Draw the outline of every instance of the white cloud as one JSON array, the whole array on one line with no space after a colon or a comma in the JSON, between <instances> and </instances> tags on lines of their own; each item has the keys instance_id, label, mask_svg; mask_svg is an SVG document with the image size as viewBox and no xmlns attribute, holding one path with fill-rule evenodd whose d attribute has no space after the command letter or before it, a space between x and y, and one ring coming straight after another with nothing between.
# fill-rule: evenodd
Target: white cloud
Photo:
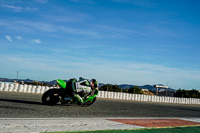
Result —
<instances>
[{"instance_id":1,"label":"white cloud","mask_svg":"<svg viewBox=\"0 0 200 133\"><path fill-rule=\"evenodd\" d=\"M22 40L22 37L20 36L15 36L16 39L21 40Z\"/></svg>"},{"instance_id":2,"label":"white cloud","mask_svg":"<svg viewBox=\"0 0 200 133\"><path fill-rule=\"evenodd\" d=\"M12 39L10 36L6 35L5 38L9 41L10 41L11 43Z\"/></svg>"},{"instance_id":3,"label":"white cloud","mask_svg":"<svg viewBox=\"0 0 200 133\"><path fill-rule=\"evenodd\" d=\"M33 39L32 42L37 44L41 43L40 39Z\"/></svg>"},{"instance_id":4,"label":"white cloud","mask_svg":"<svg viewBox=\"0 0 200 133\"><path fill-rule=\"evenodd\" d=\"M25 7L25 8L17 6L10 5L6 5L2 4L3 5L0 5L2 7L14 10L15 12L19 12L24 10L27 11L34 11L39 9L37 8Z\"/></svg>"},{"instance_id":5,"label":"white cloud","mask_svg":"<svg viewBox=\"0 0 200 133\"><path fill-rule=\"evenodd\" d=\"M16 10L21 10L22 8L17 6L7 5L1 5L1 7L8 8Z\"/></svg>"}]
</instances>

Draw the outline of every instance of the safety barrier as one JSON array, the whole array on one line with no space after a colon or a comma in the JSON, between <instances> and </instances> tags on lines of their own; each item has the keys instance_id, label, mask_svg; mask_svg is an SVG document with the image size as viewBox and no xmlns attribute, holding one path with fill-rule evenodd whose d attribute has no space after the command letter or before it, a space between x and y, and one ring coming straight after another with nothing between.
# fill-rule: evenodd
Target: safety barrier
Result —
<instances>
[{"instance_id":1,"label":"safety barrier","mask_svg":"<svg viewBox=\"0 0 200 133\"><path fill-rule=\"evenodd\" d=\"M25 85L19 84L8 83L0 82L0 91L4 91L17 92L32 93L43 93L51 88L52 88L54 87L43 86L29 85L23 84Z\"/></svg>"},{"instance_id":2,"label":"safety barrier","mask_svg":"<svg viewBox=\"0 0 200 133\"><path fill-rule=\"evenodd\" d=\"M116 99L131 100L138 101L155 102L169 103L184 104L200 104L200 99L198 98L185 98L171 97L159 96L145 95L137 94L133 94L118 92L100 91L99 90L99 95L96 97L105 98ZM17 84L0 82L0 91L18 92L29 93L36 93L41 94L50 89L54 87L42 86L29 85L23 84L25 85L19 84Z\"/></svg>"},{"instance_id":3,"label":"safety barrier","mask_svg":"<svg viewBox=\"0 0 200 133\"><path fill-rule=\"evenodd\" d=\"M147 95L137 94L133 94L118 92L101 91L100 92L98 96L98 97L103 98L119 99L130 100L139 101L156 102L168 103L185 104L200 104L200 99L198 98L186 98L174 97L158 96Z\"/></svg>"}]
</instances>

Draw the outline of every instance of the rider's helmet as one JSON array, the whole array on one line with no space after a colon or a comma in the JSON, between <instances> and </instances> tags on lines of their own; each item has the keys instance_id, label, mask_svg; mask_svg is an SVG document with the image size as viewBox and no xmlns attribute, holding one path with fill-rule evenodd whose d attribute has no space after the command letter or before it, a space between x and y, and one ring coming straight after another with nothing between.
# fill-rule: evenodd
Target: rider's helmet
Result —
<instances>
[{"instance_id":1,"label":"rider's helmet","mask_svg":"<svg viewBox=\"0 0 200 133\"><path fill-rule=\"evenodd\" d=\"M82 77L79 77L79 81L81 81L86 80Z\"/></svg>"},{"instance_id":2,"label":"rider's helmet","mask_svg":"<svg viewBox=\"0 0 200 133\"><path fill-rule=\"evenodd\" d=\"M96 79L92 79L91 82L93 90L94 88L95 90L98 86L98 81L97 83Z\"/></svg>"}]
</instances>

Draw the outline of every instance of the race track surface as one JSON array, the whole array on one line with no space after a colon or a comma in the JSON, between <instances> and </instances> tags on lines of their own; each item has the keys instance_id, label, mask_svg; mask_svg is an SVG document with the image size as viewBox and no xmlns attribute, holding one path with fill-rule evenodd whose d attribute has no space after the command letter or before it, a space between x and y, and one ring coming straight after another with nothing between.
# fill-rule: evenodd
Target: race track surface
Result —
<instances>
[{"instance_id":1,"label":"race track surface","mask_svg":"<svg viewBox=\"0 0 200 133\"><path fill-rule=\"evenodd\" d=\"M200 105L187 105L173 104L159 103L141 102L122 100L106 99L98 98L96 102L92 105L88 107L82 107L74 104L72 105L53 105L55 106L42 105L41 100L41 94L16 93L14 92L0 92L0 118L56 118L60 117L75 118L83 118L106 117L185 117L183 118L189 117L200 118Z\"/></svg>"}]
</instances>

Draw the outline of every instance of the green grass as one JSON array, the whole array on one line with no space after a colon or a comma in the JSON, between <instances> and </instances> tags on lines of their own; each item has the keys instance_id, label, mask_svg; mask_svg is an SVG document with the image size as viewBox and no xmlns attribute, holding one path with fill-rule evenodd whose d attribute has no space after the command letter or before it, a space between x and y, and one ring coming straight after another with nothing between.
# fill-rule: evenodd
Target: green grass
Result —
<instances>
[{"instance_id":1,"label":"green grass","mask_svg":"<svg viewBox=\"0 0 200 133\"><path fill-rule=\"evenodd\" d=\"M160 128L148 128L134 129L118 130L104 130L88 131L74 131L58 132L53 132L56 133L200 133L200 126L189 126L185 127L176 127Z\"/></svg>"}]
</instances>

